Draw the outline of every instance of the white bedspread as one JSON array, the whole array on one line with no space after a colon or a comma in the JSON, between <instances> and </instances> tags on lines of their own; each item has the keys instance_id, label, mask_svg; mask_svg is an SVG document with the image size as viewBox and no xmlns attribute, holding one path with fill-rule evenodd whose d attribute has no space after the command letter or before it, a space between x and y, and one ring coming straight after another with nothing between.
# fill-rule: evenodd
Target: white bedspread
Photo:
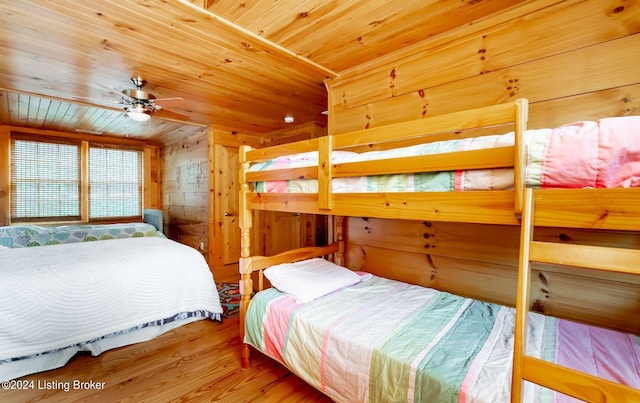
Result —
<instances>
[{"instance_id":1,"label":"white bedspread","mask_svg":"<svg viewBox=\"0 0 640 403\"><path fill-rule=\"evenodd\" d=\"M188 246L161 237L147 237L0 250L0 361L38 354L85 342L152 322L172 318L179 314L201 311L207 316L219 319L222 311L213 277L202 255Z\"/></svg>"}]
</instances>

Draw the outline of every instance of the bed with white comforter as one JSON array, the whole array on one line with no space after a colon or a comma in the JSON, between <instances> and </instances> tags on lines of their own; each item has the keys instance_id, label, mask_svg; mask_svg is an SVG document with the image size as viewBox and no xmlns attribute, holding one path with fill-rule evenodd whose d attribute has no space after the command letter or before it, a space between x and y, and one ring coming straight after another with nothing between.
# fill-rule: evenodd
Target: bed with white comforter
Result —
<instances>
[{"instance_id":1,"label":"bed with white comforter","mask_svg":"<svg viewBox=\"0 0 640 403\"><path fill-rule=\"evenodd\" d=\"M108 349L150 339L173 328L204 318L220 320L222 311L214 279L202 255L195 249L162 237L142 237L93 242L83 242L26 248L0 248L0 375L1 381L62 366L79 351L89 351L95 356Z\"/></svg>"}]
</instances>

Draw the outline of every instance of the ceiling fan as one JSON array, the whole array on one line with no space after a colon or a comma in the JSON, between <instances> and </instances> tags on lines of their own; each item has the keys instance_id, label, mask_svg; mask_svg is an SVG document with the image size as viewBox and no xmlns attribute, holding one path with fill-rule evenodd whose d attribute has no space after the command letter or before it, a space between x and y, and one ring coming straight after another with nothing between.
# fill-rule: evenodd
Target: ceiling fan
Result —
<instances>
[{"instance_id":1,"label":"ceiling fan","mask_svg":"<svg viewBox=\"0 0 640 403\"><path fill-rule=\"evenodd\" d=\"M121 99L117 100L109 101L117 104L124 105L124 109L125 115L133 120L140 122L144 122L149 120L153 114L164 107L159 103L165 103L175 101L183 101L182 97L162 98L157 98L152 94L144 90L143 87L147 82L140 77L132 77L131 81L136 88L119 90L115 88L110 88L99 85L100 87L116 94L120 95ZM96 100L94 98L89 98L77 97L79 98ZM103 102L106 100L99 100Z\"/></svg>"}]
</instances>

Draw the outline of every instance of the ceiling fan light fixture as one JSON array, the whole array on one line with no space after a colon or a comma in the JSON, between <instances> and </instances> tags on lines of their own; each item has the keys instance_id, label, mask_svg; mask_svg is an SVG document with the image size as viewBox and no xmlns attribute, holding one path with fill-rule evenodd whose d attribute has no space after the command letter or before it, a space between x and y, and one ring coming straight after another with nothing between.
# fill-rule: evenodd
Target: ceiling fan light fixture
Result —
<instances>
[{"instance_id":1,"label":"ceiling fan light fixture","mask_svg":"<svg viewBox=\"0 0 640 403\"><path fill-rule=\"evenodd\" d=\"M146 112L129 111L128 113L127 111L127 116L133 120L139 122L143 122L147 121L152 117L145 111Z\"/></svg>"},{"instance_id":2,"label":"ceiling fan light fixture","mask_svg":"<svg viewBox=\"0 0 640 403\"><path fill-rule=\"evenodd\" d=\"M139 122L144 122L148 121L151 117L151 112L143 105L133 105L133 106L125 108L126 115L133 120Z\"/></svg>"}]
</instances>

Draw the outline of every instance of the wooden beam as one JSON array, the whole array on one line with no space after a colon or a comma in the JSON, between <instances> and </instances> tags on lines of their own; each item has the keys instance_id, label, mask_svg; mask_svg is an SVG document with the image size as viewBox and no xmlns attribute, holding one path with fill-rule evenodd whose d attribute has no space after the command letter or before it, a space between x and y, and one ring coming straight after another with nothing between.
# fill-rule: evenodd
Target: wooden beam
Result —
<instances>
[{"instance_id":1,"label":"wooden beam","mask_svg":"<svg viewBox=\"0 0 640 403\"><path fill-rule=\"evenodd\" d=\"M0 226L5 226L10 225L11 217L11 187L10 172L11 172L9 159L10 149L10 128L7 126L0 126Z\"/></svg>"},{"instance_id":2,"label":"wooden beam","mask_svg":"<svg viewBox=\"0 0 640 403\"><path fill-rule=\"evenodd\" d=\"M277 44L266 39L223 18L214 14L203 8L194 4L187 0L177 0L184 5L192 8L203 14L205 13L217 23L239 33L239 34L259 43L273 52L283 55L293 60L301 62L316 70L325 74L329 77L337 77L339 74L316 63L305 57L299 55Z\"/></svg>"}]
</instances>

